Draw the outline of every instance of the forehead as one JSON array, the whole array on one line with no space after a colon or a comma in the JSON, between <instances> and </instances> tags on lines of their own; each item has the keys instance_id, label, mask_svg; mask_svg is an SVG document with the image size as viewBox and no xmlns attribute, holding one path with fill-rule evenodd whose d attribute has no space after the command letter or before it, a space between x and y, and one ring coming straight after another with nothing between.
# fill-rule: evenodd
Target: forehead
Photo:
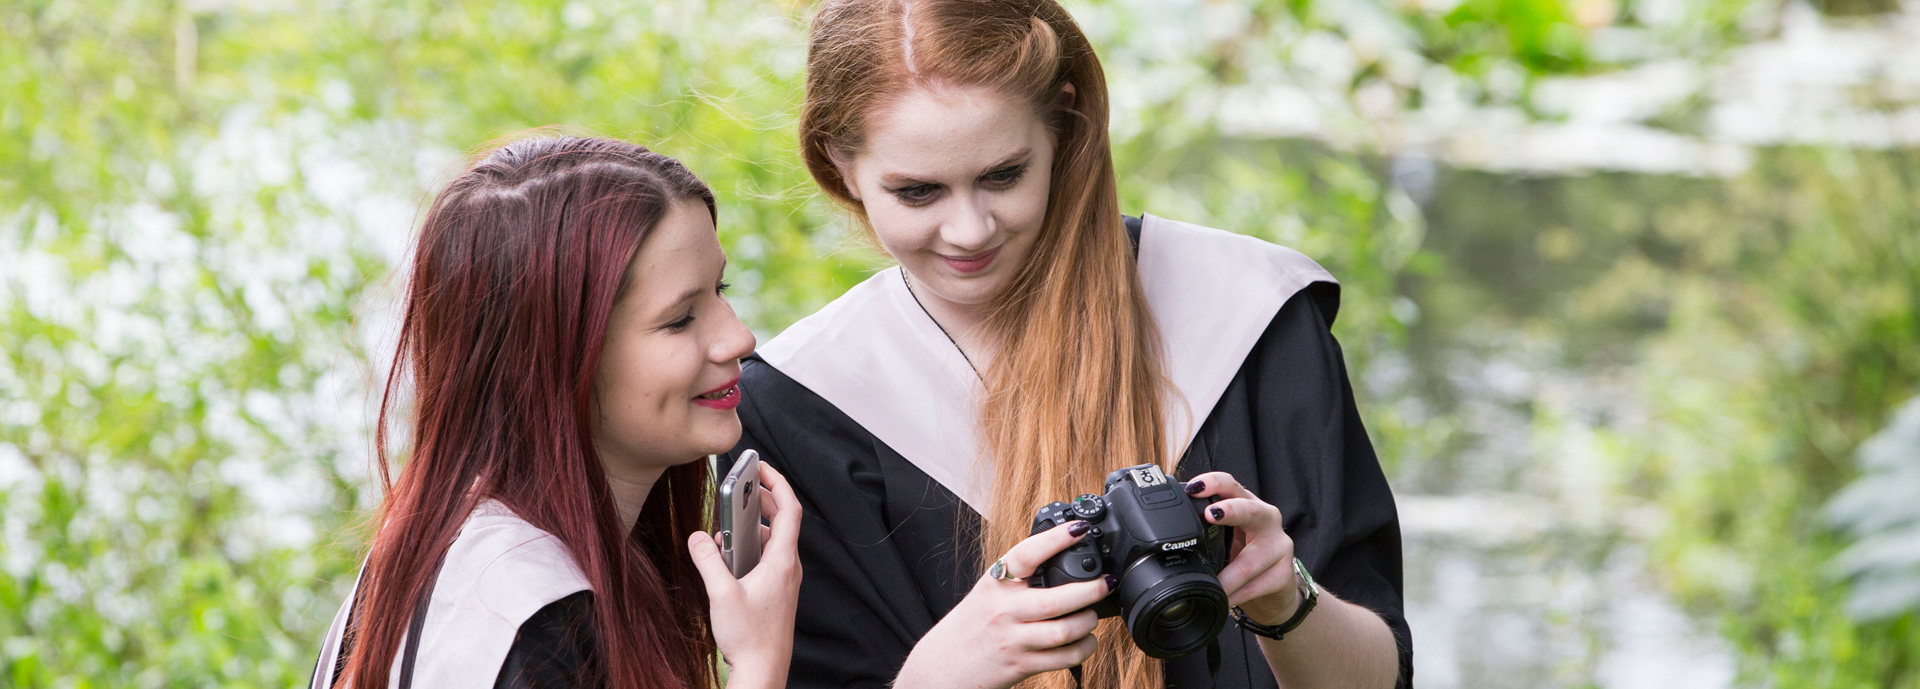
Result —
<instances>
[{"instance_id":1,"label":"forehead","mask_svg":"<svg viewBox=\"0 0 1920 689\"><path fill-rule=\"evenodd\" d=\"M869 123L866 144L856 159L856 164L877 166L876 173L928 178L956 172L971 176L1024 148L1036 147L1045 137L1044 124L1029 105L985 87L913 88L876 112Z\"/></svg>"},{"instance_id":2,"label":"forehead","mask_svg":"<svg viewBox=\"0 0 1920 689\"><path fill-rule=\"evenodd\" d=\"M643 240L635 258L629 267L628 280L631 291L629 297L649 304L675 301L689 286L704 283L725 260L713 220L703 203L683 200L675 202L667 214Z\"/></svg>"}]
</instances>

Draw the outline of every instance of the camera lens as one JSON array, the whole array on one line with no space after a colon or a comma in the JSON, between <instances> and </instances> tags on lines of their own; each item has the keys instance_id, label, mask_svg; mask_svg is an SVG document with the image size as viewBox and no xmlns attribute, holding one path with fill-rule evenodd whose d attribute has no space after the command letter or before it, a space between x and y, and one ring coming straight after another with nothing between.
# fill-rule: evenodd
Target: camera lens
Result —
<instances>
[{"instance_id":1,"label":"camera lens","mask_svg":"<svg viewBox=\"0 0 1920 689\"><path fill-rule=\"evenodd\" d=\"M1132 564L1121 579L1115 598L1134 642L1149 656L1164 659L1180 657L1202 649L1219 634L1227 619L1227 599L1211 569L1194 553L1175 551L1146 556Z\"/></svg>"},{"instance_id":2,"label":"camera lens","mask_svg":"<svg viewBox=\"0 0 1920 689\"><path fill-rule=\"evenodd\" d=\"M1161 609L1160 613L1154 620L1156 625L1164 627L1176 627L1189 621L1198 609L1198 605L1187 600L1180 600Z\"/></svg>"},{"instance_id":3,"label":"camera lens","mask_svg":"<svg viewBox=\"0 0 1920 689\"><path fill-rule=\"evenodd\" d=\"M1145 630L1152 646L1173 653L1196 651L1216 636L1224 621L1223 612L1219 606L1209 605L1212 601L1201 591L1190 591L1148 615L1149 628Z\"/></svg>"}]
</instances>

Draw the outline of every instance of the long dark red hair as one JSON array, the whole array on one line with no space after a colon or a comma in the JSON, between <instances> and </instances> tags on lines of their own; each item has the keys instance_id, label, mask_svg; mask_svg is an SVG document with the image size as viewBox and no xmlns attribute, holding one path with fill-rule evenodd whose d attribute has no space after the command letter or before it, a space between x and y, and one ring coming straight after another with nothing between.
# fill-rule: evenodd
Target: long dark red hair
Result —
<instances>
[{"instance_id":1,"label":"long dark red hair","mask_svg":"<svg viewBox=\"0 0 1920 689\"><path fill-rule=\"evenodd\" d=\"M710 687L716 674L704 586L681 544L704 523L710 474L705 461L671 467L654 486L630 536L619 520L593 437L594 383L611 310L641 241L677 201L701 201L713 212L713 193L678 161L635 145L606 139L548 136L515 141L486 154L435 199L418 237L397 353L382 403L377 445L385 497L355 607L352 651L342 674L349 686L385 686L416 604L436 575L437 564L478 502L492 498L563 543L591 584L600 663L608 685L619 687ZM413 384L411 447L396 483L388 472L390 425L403 375Z\"/></svg>"}]
</instances>

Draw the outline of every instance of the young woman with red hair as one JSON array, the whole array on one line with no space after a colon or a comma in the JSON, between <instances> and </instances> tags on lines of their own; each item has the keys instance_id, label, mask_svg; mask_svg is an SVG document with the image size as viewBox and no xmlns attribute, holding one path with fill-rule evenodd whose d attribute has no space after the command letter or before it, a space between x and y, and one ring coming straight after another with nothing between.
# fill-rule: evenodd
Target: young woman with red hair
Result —
<instances>
[{"instance_id":1,"label":"young woman with red hair","mask_svg":"<svg viewBox=\"0 0 1920 689\"><path fill-rule=\"evenodd\" d=\"M1388 687L1411 682L1411 643L1402 609L1401 553L1394 499L1360 421L1338 343L1329 334L1340 296L1335 280L1305 255L1249 237L1148 215L1125 219L1118 207L1105 78L1090 42L1055 0L824 0L813 21L800 133L803 159L816 181L897 262L766 344L744 367L743 443L786 472L810 517L799 548L808 573L799 609L791 687L1098 687ZM1036 517L1036 507L1102 491L1109 472L1146 463L1136 482L1166 497L1169 474L1193 497L1218 498L1192 528L1233 527L1230 555L1205 606L1152 608L1166 615L1099 621L1088 605L1111 596L1161 606L1158 572L1192 564L1199 538L1153 543L1139 559L1097 566L1098 554L1072 556L1087 573L1106 568L1107 576L1045 589L1028 585L1047 560L1067 547L1111 547L1091 522ZM1162 633L1184 636L1149 656L1138 643ZM1099 521L1099 502L1089 500L1083 518Z\"/></svg>"},{"instance_id":2,"label":"young woman with red hair","mask_svg":"<svg viewBox=\"0 0 1920 689\"><path fill-rule=\"evenodd\" d=\"M772 520L762 561L738 581L729 573L712 538L703 532L712 484L706 457L731 447L739 436L739 363L755 343L723 297L725 257L716 238L713 193L679 162L632 144L604 139L545 137L514 141L488 154L435 198L416 243L399 348L383 405L378 445L384 459L397 384L413 383L407 453L397 483L381 470L386 492L366 566L327 636L311 687L708 687L716 681L715 650L725 653L730 687L779 687L785 684L800 569L795 548L802 510L779 472L765 470L762 503Z\"/></svg>"}]
</instances>

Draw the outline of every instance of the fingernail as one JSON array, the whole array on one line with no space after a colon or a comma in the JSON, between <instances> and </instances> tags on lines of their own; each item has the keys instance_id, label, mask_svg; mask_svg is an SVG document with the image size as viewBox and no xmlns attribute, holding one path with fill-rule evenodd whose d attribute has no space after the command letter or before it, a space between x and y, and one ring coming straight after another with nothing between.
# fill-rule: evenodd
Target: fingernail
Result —
<instances>
[{"instance_id":1,"label":"fingernail","mask_svg":"<svg viewBox=\"0 0 1920 689\"><path fill-rule=\"evenodd\" d=\"M1187 494L1192 495L1196 495L1205 490L1205 485L1203 481L1195 480L1185 484L1184 489Z\"/></svg>"},{"instance_id":2,"label":"fingernail","mask_svg":"<svg viewBox=\"0 0 1920 689\"><path fill-rule=\"evenodd\" d=\"M1118 578L1114 575L1109 574L1104 575L1104 579L1110 591L1116 589L1118 584Z\"/></svg>"},{"instance_id":3,"label":"fingernail","mask_svg":"<svg viewBox=\"0 0 1920 689\"><path fill-rule=\"evenodd\" d=\"M1221 508L1215 507L1210 507L1208 511L1211 516L1216 520L1222 519L1224 516L1224 512Z\"/></svg>"},{"instance_id":4,"label":"fingernail","mask_svg":"<svg viewBox=\"0 0 1920 689\"><path fill-rule=\"evenodd\" d=\"M1074 537L1082 536L1090 530L1091 526L1088 522L1082 521L1074 521L1069 524L1068 529L1069 534Z\"/></svg>"}]
</instances>

